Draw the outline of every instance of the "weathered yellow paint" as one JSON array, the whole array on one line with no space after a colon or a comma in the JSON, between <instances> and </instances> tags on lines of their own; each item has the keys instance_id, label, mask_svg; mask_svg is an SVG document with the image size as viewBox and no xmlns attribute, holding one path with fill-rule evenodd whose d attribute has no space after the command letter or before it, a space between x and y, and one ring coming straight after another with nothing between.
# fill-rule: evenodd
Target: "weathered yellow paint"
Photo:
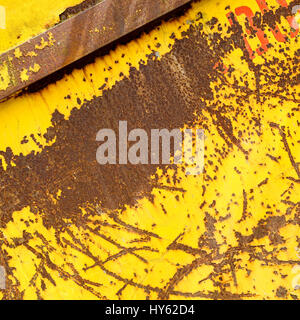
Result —
<instances>
[{"instance_id":1,"label":"weathered yellow paint","mask_svg":"<svg viewBox=\"0 0 300 320\"><path fill-rule=\"evenodd\" d=\"M21 80L25 82L26 81L29 79L28 71L25 67L21 72L20 76Z\"/></svg>"},{"instance_id":2,"label":"weathered yellow paint","mask_svg":"<svg viewBox=\"0 0 300 320\"><path fill-rule=\"evenodd\" d=\"M116 82L129 75L130 66L126 63L130 63L132 67L139 69L141 60L146 60L146 56L151 54L152 50L156 50L155 45L157 36L168 41L162 41L159 51L161 56L172 50L169 44L173 45L176 39L168 39L170 35L174 32L177 39L181 38L181 32L188 29L190 25L184 24L184 20L195 19L195 12L189 12L187 16L181 18L171 23L165 23L160 29L143 36L142 38L130 43L126 46L120 46L109 55L97 60L97 63L88 65L82 70L74 70L71 75L66 75L63 81L59 81L54 85L50 85L45 89L40 92L19 97L13 100L9 100L3 104L3 112L10 120L6 122L6 131L15 132L18 125L22 119L22 126L17 129L19 137L29 136L32 133L39 133L43 135L51 125L51 121L52 113L56 110L65 115L66 119L70 115L71 109L69 108L70 102L64 99L68 92L72 93L74 88L80 86L81 89L76 91L81 100L91 100L94 95L99 96L102 94L102 90L98 90L105 82L105 78L109 78L105 89L111 89ZM9 146L12 150L14 154L28 154L33 150L37 151L38 147L33 142L28 149L21 145L21 139L16 139L12 135L13 143L9 139L6 132L0 132L0 141L3 142L2 148L5 149ZM23 107L31 109L29 115L25 112L21 115L18 111L22 103ZM72 106L78 106L74 95L72 95ZM114 60L120 60L117 66L112 65ZM86 83L81 80L85 75L88 80ZM23 73L27 76L27 69ZM36 128L38 118L38 128L38 132ZM42 137L40 143L44 145ZM97 75L91 78L90 74ZM121 58L124 53L126 58ZM124 76L119 76L121 71ZM89 82L92 78L94 83ZM112 66L110 71L108 66ZM20 100L20 104L15 102ZM32 114L37 114L33 118ZM182 26L180 30L177 27Z\"/></svg>"},{"instance_id":3,"label":"weathered yellow paint","mask_svg":"<svg viewBox=\"0 0 300 320\"><path fill-rule=\"evenodd\" d=\"M15 57L18 58L22 57L22 53L20 49L21 48L17 48L14 53Z\"/></svg>"},{"instance_id":4,"label":"weathered yellow paint","mask_svg":"<svg viewBox=\"0 0 300 320\"><path fill-rule=\"evenodd\" d=\"M18 0L13 2L8 0L1 0L0 6L4 8L5 16L5 28L0 29L0 54L43 32L59 22L59 14L63 12L67 7L75 5L81 2L80 0L73 0L53 1L45 0L39 1L38 6L35 0L25 1ZM13 73L9 71L9 65L5 64L4 66L0 66L0 90L4 90L7 89L13 80L10 75ZM48 46L53 46L55 41L51 32L48 32L48 39L42 38L42 41L40 45L36 45L36 50L39 51ZM24 68L17 77L20 77L22 81L26 81L30 79L30 74ZM14 56L17 59L21 58L23 54L19 48L16 48L13 56L8 58L12 60ZM36 52L32 51L24 54L27 56L37 56Z\"/></svg>"},{"instance_id":5,"label":"weathered yellow paint","mask_svg":"<svg viewBox=\"0 0 300 320\"><path fill-rule=\"evenodd\" d=\"M244 299L276 299L276 288L283 287L290 294L299 298L299 290L295 289L299 281L300 267L283 261L300 260L297 251L300 229L298 224L290 224L280 229L280 235L286 242L274 246L268 237L253 240L252 247L263 247L266 252L276 252L277 261L265 262L258 257L254 258L250 252L238 252L236 232L246 236L268 215L267 211L277 210L282 216L291 205L290 220L296 217L299 207L278 201L282 193L290 187L290 181L282 177L291 177L291 165L288 153L284 150L280 135L275 136L271 130L264 130L252 145L243 140L243 147L253 149L248 159L242 158L236 146L221 164L214 162L215 146L224 144L213 123L208 123L209 133L205 142L207 159L212 161L214 165L206 166L206 175L217 178L211 182L206 192L204 209L198 211L203 202L202 189L203 176L192 177L181 174L181 182L175 186L186 190L184 198L180 192L157 188L152 191L154 202L146 198L139 200L136 207L126 207L119 216L126 225L115 221L108 211L96 217L87 217L87 225L77 228L68 220L69 226L60 236L62 243L58 243L54 229L47 229L43 223L42 213L36 215L27 208L13 214L13 220L0 230L1 248L11 258L6 262L13 271L7 278L24 294L23 299L36 299L40 293L44 299L119 299L117 292L123 288L121 298L128 299L158 298L155 290L146 293L144 289L128 284L121 279L132 279L134 283L162 288L167 284L179 266L183 267L193 263L195 256L184 251L167 249L176 240L181 244L197 249L199 236L206 231L204 211L214 215L211 205L215 199L214 207L224 219L215 224L215 238L220 247L220 254L233 252L237 266L235 276L228 271L220 280L232 294L245 294ZM30 140L26 145L21 144L23 137L33 134L44 149L56 141L47 144L43 135L51 125L51 116L56 109L68 119L72 108L80 108L76 101L77 96L82 101L102 95L103 91L111 88L130 73L129 64L139 70L141 61L146 65L153 49L162 57L172 50L175 40L185 37L182 32L189 29L191 25L198 25L216 16L222 25L228 24L225 9L227 1L222 0L218 2L205 0L195 4L184 16L168 22L124 46L118 46L116 50L79 70L75 70L61 80L36 93L28 94L6 101L0 105L0 152L10 148L15 155L41 152L36 143ZM299 105L291 101L287 91L284 108L266 108L266 105L278 106L279 97L275 95L262 104L257 102L254 94L249 103L252 113L262 115L262 127L269 128L269 122L277 122L289 130L288 141L291 152L299 163L299 130L296 125L299 118ZM205 298L205 294L220 290L209 277L214 268L203 263L186 275L176 286L170 295L171 299L185 298L194 299ZM223 61L225 65L235 66L235 78L247 77L250 91L256 87L248 66L241 58L242 52L236 49ZM94 225L101 225L101 234L126 248L139 247L139 254L148 261L147 265L132 255L127 254L106 262L103 268L96 265L93 256L102 261L120 252L120 248L99 236ZM218 90L219 97L210 102L212 106L221 102L229 108L235 101L235 88L228 77L228 85ZM257 56L253 62L259 62L276 54L279 45L289 46L291 54L299 49L298 38L290 39L289 43L280 44L274 41L270 32L269 37L273 46L264 56ZM248 209L253 215L242 222L243 188L251 190L255 201L248 201ZM160 238L150 237L144 242L133 242L141 237L127 227L134 226L150 232L154 231ZM173 175L171 169L166 176L158 170L161 185L175 187L167 178ZM295 182L294 191L290 195L290 203L299 203L300 185ZM265 156L271 146L274 153L281 157L280 164L269 159ZM22 245L14 246L14 239L22 239L24 231L33 237ZM246 130L250 123L243 123L242 115L236 115L235 124ZM56 19L38 16L40 27ZM46 256L56 266L51 268L34 251ZM247 4L254 12L258 9L255 0L248 0ZM270 180L266 187L256 188L267 176ZM242 5L239 0L229 2L232 8ZM203 12L203 20L196 20L198 11ZM250 39L252 48L258 45L257 39ZM72 101L63 99L68 93L72 93ZM222 263L222 258L215 257L214 264ZM85 279L85 286L79 286L79 279ZM121 280L113 277L109 272L119 275ZM184 296L184 292L194 292L192 296ZM105 89L98 90L105 82L108 77ZM231 202L232 194L236 195L236 202ZM195 124L201 125L203 119L199 118ZM273 277L279 272L285 277ZM282 27L288 28L286 22L282 21ZM217 163L219 167L218 174L214 170ZM237 167L244 175L236 174ZM231 215L227 218L228 203ZM217 81L211 86L215 88L219 85ZM178 195L180 200L176 201L173 195ZM152 251L146 250L144 246L151 247ZM46 271L51 277L42 276ZM271 208L264 207L267 201ZM246 107L244 113L251 112ZM26 222L35 221L28 226ZM162 44L158 49L156 43ZM268 260L268 253L264 258Z\"/></svg>"},{"instance_id":6,"label":"weathered yellow paint","mask_svg":"<svg viewBox=\"0 0 300 320\"><path fill-rule=\"evenodd\" d=\"M29 69L29 70L33 72L38 72L40 69L41 68L40 65L35 63L32 68L31 66Z\"/></svg>"},{"instance_id":7,"label":"weathered yellow paint","mask_svg":"<svg viewBox=\"0 0 300 320\"><path fill-rule=\"evenodd\" d=\"M1 78L0 86L0 90L6 90L8 87L10 83L9 71L8 64L6 63L2 64L4 65L0 65L0 80Z\"/></svg>"},{"instance_id":8,"label":"weathered yellow paint","mask_svg":"<svg viewBox=\"0 0 300 320\"><path fill-rule=\"evenodd\" d=\"M24 68L21 72L20 75L21 80L24 81L28 81L29 78L31 73L35 73L39 71L41 67L40 66L39 64L34 63L34 65L29 67L29 69Z\"/></svg>"},{"instance_id":9,"label":"weathered yellow paint","mask_svg":"<svg viewBox=\"0 0 300 320\"><path fill-rule=\"evenodd\" d=\"M40 44L35 46L36 49L41 50L42 50L47 47L53 46L54 42L55 44L55 38L54 40L53 35L50 31L48 34L48 40L45 40L43 36L41 39L41 43Z\"/></svg>"},{"instance_id":10,"label":"weathered yellow paint","mask_svg":"<svg viewBox=\"0 0 300 320\"><path fill-rule=\"evenodd\" d=\"M0 45L0 53L6 51L39 34L47 30L55 24L59 22L59 14L63 12L68 7L73 6L83 1L79 0L62 0L58 1L44 0L39 1L33 0L28 0L24 1L20 0L13 1L9 0L1 0L0 5L5 8L6 16L6 29L0 29L0 36L1 40Z\"/></svg>"}]
</instances>

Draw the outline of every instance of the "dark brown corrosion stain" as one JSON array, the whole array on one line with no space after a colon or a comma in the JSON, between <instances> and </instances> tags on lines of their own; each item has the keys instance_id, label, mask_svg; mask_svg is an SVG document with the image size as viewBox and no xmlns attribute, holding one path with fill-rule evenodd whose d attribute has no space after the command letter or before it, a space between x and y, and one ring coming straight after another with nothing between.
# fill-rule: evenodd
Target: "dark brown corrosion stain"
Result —
<instances>
[{"instance_id":1,"label":"dark brown corrosion stain","mask_svg":"<svg viewBox=\"0 0 300 320\"><path fill-rule=\"evenodd\" d=\"M155 173L157 166L151 165L136 166L124 165L100 166L96 161L96 151L99 144L95 140L98 129L111 128L118 132L119 119L128 121L128 130L135 128L143 128L148 131L153 128L179 128L194 119L193 111L203 108L198 98L213 99L213 94L209 86L210 82L217 78L219 72L212 68L218 60L208 46L206 40L197 30L191 28L188 38L178 41L173 50L161 62L150 60L147 66L141 66L140 72L132 68L130 78L122 80L111 90L104 91L103 96L86 103L80 110L74 109L68 122L56 111L52 119L53 127L49 129L45 137L50 139L55 136L57 141L50 147L44 148L39 155L14 156L9 149L3 154L9 166L7 170L1 172L1 185L5 186L1 195L2 225L8 222L13 212L29 206L34 213L45 212L44 225L60 225L62 218L80 219L80 207L90 204L92 206L101 203L104 208L113 209L121 208L126 204L133 204L139 194L149 194L152 188L149 182L149 176ZM182 87L182 80L178 71L174 70L177 62L184 69L189 82L189 87ZM52 201L50 195L56 198L59 189L63 191L56 204ZM198 46L194 46L195 40L200 41ZM12 160L17 166L11 166Z\"/></svg>"},{"instance_id":2,"label":"dark brown corrosion stain","mask_svg":"<svg viewBox=\"0 0 300 320\"><path fill-rule=\"evenodd\" d=\"M246 26L251 35L250 38L257 38L258 30L265 31L272 31L279 38L280 29L276 29L281 23L282 19L287 19L292 17L293 15L292 11L295 6L300 4L299 0L292 1L286 8L281 6L277 9L260 12L256 12L253 18L253 25L252 27L247 19ZM246 49L245 43L240 36L243 32L242 27L238 22L235 15L231 14L230 18L232 19L234 32L237 36L234 40L236 48L241 48L244 53L243 58L247 63L250 70L254 72L256 83L256 98L258 102L263 102L268 98L265 96L261 96L261 78L263 77L268 79L271 85L272 81L271 77L275 78L277 74L272 72L270 76L268 74L262 67L266 66L270 68L278 67L279 60L275 58L273 61L267 61L265 60L263 64L255 64L251 58L249 53ZM286 82L289 80L291 87L300 81L299 74L295 72L287 73L286 72L281 75L289 78L280 80L284 82L283 87L286 87ZM285 33L280 41L289 41L289 37L288 35L291 31L296 32L292 27L290 31L284 28ZM282 49L280 51L287 59L289 56L288 47L286 50ZM267 49L271 48L273 46L268 40L266 45ZM297 62L293 64L294 67L298 65ZM267 39L266 34L263 38ZM293 74L292 78L289 76ZM260 49L262 52L262 47Z\"/></svg>"},{"instance_id":3,"label":"dark brown corrosion stain","mask_svg":"<svg viewBox=\"0 0 300 320\"><path fill-rule=\"evenodd\" d=\"M59 15L60 21L61 22L68 19L69 18L95 5L104 0L84 0L84 1L77 5L70 7L69 7L63 12Z\"/></svg>"},{"instance_id":4,"label":"dark brown corrosion stain","mask_svg":"<svg viewBox=\"0 0 300 320\"><path fill-rule=\"evenodd\" d=\"M259 28L262 29L266 29L266 27L271 27L269 28L275 29L277 25L281 23L281 19L290 17L292 15L292 11L294 7L300 4L300 0L294 0L287 6L286 7L282 6L276 9L265 11L262 14L258 12L255 14L254 21L254 26ZM252 28L252 32L255 33L255 32ZM287 31L289 30L284 30ZM291 30L294 31L296 30Z\"/></svg>"},{"instance_id":5,"label":"dark brown corrosion stain","mask_svg":"<svg viewBox=\"0 0 300 320\"><path fill-rule=\"evenodd\" d=\"M159 61L150 59L146 65L141 65L139 72L132 67L129 77L116 84L112 89L104 91L103 96L84 103L80 110L74 108L68 121L58 112L53 113L52 126L44 136L49 141L56 139L52 147L46 147L38 154L14 156L10 149L0 153L8 165L7 170L0 168L0 211L2 228L12 219L12 213L28 206L32 212L42 215L45 227L54 227L58 233L66 227L62 219L70 218L75 225L85 225L80 207L92 214L98 214L98 208L112 210L135 204L138 197L145 196L149 197L153 186L157 186L157 177L153 181L149 177L155 173L158 166L150 165L137 166L127 165L100 166L96 161L96 151L99 144L95 141L98 130L105 128L111 128L118 132L119 120L126 120L128 124L128 131L134 128L144 128L148 133L152 128L167 129L181 128L185 124L192 124L196 117L195 113L205 119L201 126L206 129L211 125L215 126L226 147L220 149L216 145L215 152L219 163L236 146L246 158L250 151L243 148L242 139L250 139L253 132L260 136L261 130L259 115L251 114L250 97L254 95L259 96L258 101L265 102L269 96L280 97L283 103L287 96L293 101L297 101L294 95L289 96L288 89L291 85L290 75L295 73L290 63L299 64L299 58L286 56L285 63L274 59L265 63L264 75L270 84L277 84L278 92L259 89L259 77L263 70L252 62L243 42L243 30L237 22L229 30L226 37L219 32L210 33L212 44L208 46L208 36L204 31L204 26L192 27L184 34L185 38L176 41L172 50ZM79 247L99 266L112 277L125 283L149 291L157 292L159 298L166 299L173 293L188 297L196 297L237 299L249 296L249 294L235 295L229 292L221 276L230 270L235 286L237 282L235 272L237 260L235 256L240 252L248 252L252 258L268 264L278 264L282 263L263 249L259 251L250 245L253 240L268 236L274 245L284 242L279 233L279 229L287 223L298 223L283 217L271 217L261 220L250 236L236 235L239 245L221 255L215 237L217 217L216 201L207 204L204 200L201 210L205 213L206 231L199 238L197 249L179 243L179 237L169 246L168 250L182 250L196 257L191 264L179 268L163 289L143 285L124 279L108 270L74 237L74 244L65 244ZM257 79L257 90L251 91L246 77L229 84L224 75L220 59L235 48L243 49L244 58ZM174 290L177 284L201 264L214 265L214 271L209 277L222 293L179 293ZM219 91L225 86L234 86L236 106L225 106L226 95L220 103ZM242 220L247 219L252 213L248 210L253 190L243 190ZM292 165L295 166L295 159L288 146L284 129L272 125L281 136ZM155 235L124 224L117 216L112 215L116 223L148 237ZM212 180L217 178L204 173L203 195ZM68 279L69 275L54 265L47 256L45 264L49 267L60 272ZM242 133L237 125L242 117L248 125L247 130ZM214 93L209 86L218 79L222 80ZM293 208L299 208L299 204L288 203L287 217ZM34 253L39 254L29 246L24 235L21 243ZM49 277L42 263L38 271ZM215 211L216 216L204 211L206 206ZM112 243L127 254L133 254L116 243ZM86 285L86 280L77 278L77 284ZM220 27L216 18L208 23ZM207 166L213 166L217 163L207 159ZM268 178L258 185L262 188L268 183ZM178 180L176 174L172 177L175 184ZM210 254L200 248L210 248ZM217 264L213 261L222 258L222 262ZM113 241L97 233L106 241ZM279 83L277 77L279 72L282 76ZM233 71L232 67L228 71L228 77ZM276 159L273 154L269 154L270 159ZM20 245L20 241L16 239L15 246ZM28 141L29 137L24 137L23 142ZM224 220L231 216L229 211ZM206 107L210 101L213 107ZM154 51L149 58L155 57ZM59 189L62 195L57 196ZM242 173L236 168L238 175Z\"/></svg>"}]
</instances>

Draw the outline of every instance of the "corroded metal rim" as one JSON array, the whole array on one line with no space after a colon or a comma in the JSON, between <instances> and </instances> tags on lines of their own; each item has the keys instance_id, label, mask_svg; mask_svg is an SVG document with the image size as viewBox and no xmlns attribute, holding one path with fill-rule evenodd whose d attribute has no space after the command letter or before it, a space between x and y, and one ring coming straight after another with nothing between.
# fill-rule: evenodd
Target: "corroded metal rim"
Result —
<instances>
[{"instance_id":1,"label":"corroded metal rim","mask_svg":"<svg viewBox=\"0 0 300 320\"><path fill-rule=\"evenodd\" d=\"M148 23L192 1L189 0L105 0L100 3L57 25L36 37L0 55L0 81L3 81L0 91L0 100L1 100L54 72L104 46L139 28Z\"/></svg>"}]
</instances>

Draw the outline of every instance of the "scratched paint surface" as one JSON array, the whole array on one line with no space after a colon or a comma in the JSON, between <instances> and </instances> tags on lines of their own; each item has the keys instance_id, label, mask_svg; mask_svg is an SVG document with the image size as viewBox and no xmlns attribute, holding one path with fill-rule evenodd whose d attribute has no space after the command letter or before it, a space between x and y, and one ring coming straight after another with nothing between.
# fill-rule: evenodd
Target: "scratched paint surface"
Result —
<instances>
[{"instance_id":1,"label":"scratched paint surface","mask_svg":"<svg viewBox=\"0 0 300 320\"><path fill-rule=\"evenodd\" d=\"M291 8L298 2L268 1L268 9L264 1L221 1L217 3L207 0L195 3L184 15L164 23L149 33L113 51L40 91L6 101L0 105L0 156L1 160L0 223L0 265L4 266L6 274L6 290L0 290L1 299L268 299L299 299L300 196L299 147L299 36L292 26ZM96 132L104 127L117 130L118 120L127 120L129 128L180 128L198 126L205 129L205 169L203 175L186 177L181 167L143 166L99 166L96 161Z\"/></svg>"}]
</instances>

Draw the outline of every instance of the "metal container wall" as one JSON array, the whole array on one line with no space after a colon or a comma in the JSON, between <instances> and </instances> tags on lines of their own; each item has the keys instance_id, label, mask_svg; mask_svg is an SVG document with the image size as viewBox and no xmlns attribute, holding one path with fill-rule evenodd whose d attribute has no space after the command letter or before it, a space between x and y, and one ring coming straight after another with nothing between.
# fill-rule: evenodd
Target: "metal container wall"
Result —
<instances>
[{"instance_id":1,"label":"metal container wall","mask_svg":"<svg viewBox=\"0 0 300 320\"><path fill-rule=\"evenodd\" d=\"M292 299L300 298L300 147L299 32L298 1L272 0L218 0L194 1L188 9L124 44L119 44L111 51L62 75L44 87L12 97L0 104L0 265L5 270L0 277L5 277L5 288L0 288L0 299ZM100 165L95 158L100 144L95 135L102 129L110 129L118 133L120 121L127 121L128 130L143 129L150 138L152 129L203 129L205 134L204 145L204 171L194 175L186 175L187 164L116 164ZM66 1L58 9L58 1L44 1L45 7L51 2L58 12L81 1ZM22 73L25 78L38 71L39 66L34 64ZM33 30L24 32L23 40L44 30L38 26ZM2 67L0 89L5 88L5 71ZM18 43L14 42L0 47L3 52ZM0 36L13 38L0 29ZM30 52L15 53L21 58Z\"/></svg>"}]
</instances>

